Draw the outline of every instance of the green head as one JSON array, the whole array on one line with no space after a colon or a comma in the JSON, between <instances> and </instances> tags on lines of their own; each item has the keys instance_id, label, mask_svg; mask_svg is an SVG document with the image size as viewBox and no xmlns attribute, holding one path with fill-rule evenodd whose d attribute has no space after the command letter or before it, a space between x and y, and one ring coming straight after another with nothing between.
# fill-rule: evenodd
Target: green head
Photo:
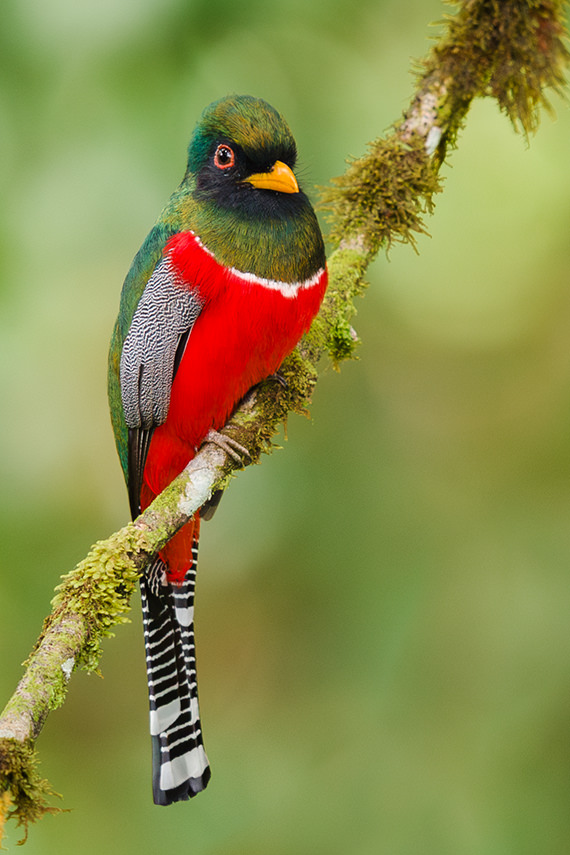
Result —
<instances>
[{"instance_id":1,"label":"green head","mask_svg":"<svg viewBox=\"0 0 570 855\"><path fill-rule=\"evenodd\" d=\"M243 157L241 167L245 166L247 160L262 172L262 167L269 168L278 160L284 161L292 170L296 160L296 144L288 125L277 111L265 101L251 96L240 96L236 95L223 98L209 105L204 111L195 129L189 146L188 157L188 170L197 176L206 164L210 155L220 141L233 143Z\"/></svg>"}]
</instances>

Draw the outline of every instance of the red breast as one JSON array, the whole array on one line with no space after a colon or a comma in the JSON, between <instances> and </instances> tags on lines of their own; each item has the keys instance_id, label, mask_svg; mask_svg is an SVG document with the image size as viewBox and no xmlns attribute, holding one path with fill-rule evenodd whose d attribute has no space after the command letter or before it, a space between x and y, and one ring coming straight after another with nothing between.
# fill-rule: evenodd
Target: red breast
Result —
<instances>
[{"instance_id":1,"label":"red breast","mask_svg":"<svg viewBox=\"0 0 570 855\"><path fill-rule=\"evenodd\" d=\"M238 401L251 387L276 371L285 357L295 346L309 326L319 307L326 289L327 273L325 268L305 283L286 283L263 279L247 273L228 269L220 265L192 232L182 232L172 238L164 249L181 278L182 286L198 292L203 302L203 308L193 328L173 383L167 421L154 430L143 478L153 494L157 495L184 467L194 455L209 429L219 429L224 425Z\"/></svg>"}]
</instances>

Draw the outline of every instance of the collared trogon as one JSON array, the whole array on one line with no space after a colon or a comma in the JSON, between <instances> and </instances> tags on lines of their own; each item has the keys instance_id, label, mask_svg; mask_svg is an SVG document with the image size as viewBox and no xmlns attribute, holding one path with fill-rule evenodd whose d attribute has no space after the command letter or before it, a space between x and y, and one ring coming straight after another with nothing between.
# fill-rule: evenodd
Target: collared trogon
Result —
<instances>
[{"instance_id":1,"label":"collared trogon","mask_svg":"<svg viewBox=\"0 0 570 855\"><path fill-rule=\"evenodd\" d=\"M315 213L295 179L296 143L284 119L267 103L249 96L229 96L205 109L190 140L186 173L137 254L125 280L110 350L109 395L115 438L128 489L132 516L138 515L190 461L208 434L222 427L241 398L254 385L275 372L309 326L323 299L327 280L324 244ZM203 746L196 682L193 609L199 522L198 514L156 555L141 580L141 585L153 748L153 793L155 803L163 805L191 797L206 787L211 772Z\"/></svg>"}]
</instances>

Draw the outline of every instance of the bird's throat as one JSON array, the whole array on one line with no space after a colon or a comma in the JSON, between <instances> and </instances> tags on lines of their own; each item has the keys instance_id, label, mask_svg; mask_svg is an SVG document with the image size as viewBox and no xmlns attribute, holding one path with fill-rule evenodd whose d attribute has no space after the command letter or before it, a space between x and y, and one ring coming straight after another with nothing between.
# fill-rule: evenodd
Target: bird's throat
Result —
<instances>
[{"instance_id":1,"label":"bird's throat","mask_svg":"<svg viewBox=\"0 0 570 855\"><path fill-rule=\"evenodd\" d=\"M226 267L267 280L289 283L295 283L311 279L326 265L323 241L315 214L308 202L299 207L294 216L283 216L279 210L275 216L245 216L242 211L222 210L208 204L201 204L195 214L195 224L192 229L201 242L220 264Z\"/></svg>"}]
</instances>

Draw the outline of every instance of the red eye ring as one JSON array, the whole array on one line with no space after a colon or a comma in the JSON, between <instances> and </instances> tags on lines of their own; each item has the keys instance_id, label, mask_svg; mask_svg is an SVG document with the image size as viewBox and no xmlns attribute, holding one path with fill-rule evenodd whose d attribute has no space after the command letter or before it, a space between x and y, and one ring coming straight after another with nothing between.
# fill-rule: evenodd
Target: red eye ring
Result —
<instances>
[{"instance_id":1,"label":"red eye ring","mask_svg":"<svg viewBox=\"0 0 570 855\"><path fill-rule=\"evenodd\" d=\"M231 147L225 144L219 144L214 155L214 165L220 169L227 169L233 167L235 164L235 154Z\"/></svg>"}]
</instances>

